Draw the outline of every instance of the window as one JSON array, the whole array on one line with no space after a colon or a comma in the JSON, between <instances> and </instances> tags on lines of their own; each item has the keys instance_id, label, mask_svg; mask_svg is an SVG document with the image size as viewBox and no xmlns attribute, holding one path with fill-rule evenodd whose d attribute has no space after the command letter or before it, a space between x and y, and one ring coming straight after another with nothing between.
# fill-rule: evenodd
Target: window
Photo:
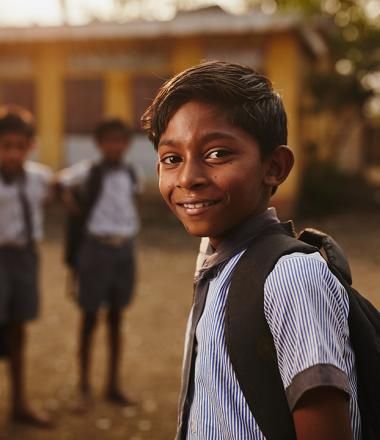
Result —
<instances>
[{"instance_id":1,"label":"window","mask_svg":"<svg viewBox=\"0 0 380 440\"><path fill-rule=\"evenodd\" d=\"M87 134L92 133L94 127L103 116L104 108L104 82L100 79L70 79L65 81L64 85L65 107L65 132L68 134Z\"/></svg>"},{"instance_id":2,"label":"window","mask_svg":"<svg viewBox=\"0 0 380 440\"><path fill-rule=\"evenodd\" d=\"M31 80L0 80L0 101L1 105L10 104L21 106L25 108L34 113L36 109L35 106L35 83Z\"/></svg>"}]
</instances>

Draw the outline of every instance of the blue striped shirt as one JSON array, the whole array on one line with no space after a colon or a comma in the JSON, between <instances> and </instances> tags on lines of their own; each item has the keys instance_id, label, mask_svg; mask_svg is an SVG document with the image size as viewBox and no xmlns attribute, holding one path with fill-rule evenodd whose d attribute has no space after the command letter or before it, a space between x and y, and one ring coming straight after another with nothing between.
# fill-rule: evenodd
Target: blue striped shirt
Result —
<instances>
[{"instance_id":1,"label":"blue striped shirt","mask_svg":"<svg viewBox=\"0 0 380 440\"><path fill-rule=\"evenodd\" d=\"M350 416L354 439L359 440L361 436L354 354L350 345L347 319L349 308L347 293L337 279L329 270L323 258L317 253L309 255L294 253L280 259L266 281L264 292L264 313L273 336L278 358L279 369L291 409L305 390L297 385L300 375L309 381L308 389L318 385L313 382L311 372L316 368L324 369L330 384L343 389L350 396ZM244 250L219 266L217 275L210 282L205 308L196 329L197 349L194 376L194 394L189 414L187 440L261 440L265 439L250 410L237 381L228 355L224 332L224 320L226 301L233 271ZM330 375L335 372L337 380Z\"/></svg>"}]
</instances>

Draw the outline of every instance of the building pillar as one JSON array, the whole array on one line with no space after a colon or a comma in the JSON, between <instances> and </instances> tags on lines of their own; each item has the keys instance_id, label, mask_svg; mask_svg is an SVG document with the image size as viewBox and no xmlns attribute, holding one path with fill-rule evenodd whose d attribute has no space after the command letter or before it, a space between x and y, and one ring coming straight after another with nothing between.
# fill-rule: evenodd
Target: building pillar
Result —
<instances>
[{"instance_id":1,"label":"building pillar","mask_svg":"<svg viewBox=\"0 0 380 440\"><path fill-rule=\"evenodd\" d=\"M200 63L203 57L203 53L201 44L198 40L194 39L188 39L186 40L176 40L176 44L172 53L172 73L176 74L192 66Z\"/></svg>"},{"instance_id":2,"label":"building pillar","mask_svg":"<svg viewBox=\"0 0 380 440\"><path fill-rule=\"evenodd\" d=\"M275 90L280 93L284 103L288 118L288 143L295 155L295 164L291 173L286 181L282 184L274 198L274 204L277 205L282 215L287 217L292 215L294 211L299 193L303 167L303 153L301 147L301 129L300 112L299 108L303 82L302 73L302 53L297 39L293 34L275 36L270 39L267 46L266 55L265 72L272 82Z\"/></svg>"},{"instance_id":3,"label":"building pillar","mask_svg":"<svg viewBox=\"0 0 380 440\"><path fill-rule=\"evenodd\" d=\"M117 71L112 72L107 72L105 79L105 114L108 116L113 116L123 118L132 125L134 122L134 111L133 106L132 83L132 78L130 72Z\"/></svg>"},{"instance_id":4,"label":"building pillar","mask_svg":"<svg viewBox=\"0 0 380 440\"><path fill-rule=\"evenodd\" d=\"M39 161L48 165L54 169L58 169L62 166L64 158L63 148L64 134L64 93L63 86L65 63L65 58L57 46L51 44L39 48L36 74L37 94L36 105L38 140L39 140L38 157Z\"/></svg>"}]
</instances>

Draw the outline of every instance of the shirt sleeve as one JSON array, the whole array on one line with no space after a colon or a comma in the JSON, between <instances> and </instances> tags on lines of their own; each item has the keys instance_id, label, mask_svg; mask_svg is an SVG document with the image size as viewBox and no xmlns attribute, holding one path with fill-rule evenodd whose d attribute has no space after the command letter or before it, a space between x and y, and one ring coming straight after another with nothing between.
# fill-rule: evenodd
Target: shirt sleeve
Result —
<instances>
[{"instance_id":1,"label":"shirt sleeve","mask_svg":"<svg viewBox=\"0 0 380 440\"><path fill-rule=\"evenodd\" d=\"M34 184L37 188L38 199L43 201L45 199L49 196L53 185L53 179L54 175L52 170L48 166L35 162L31 161L27 161L25 165L26 171L31 174Z\"/></svg>"},{"instance_id":2,"label":"shirt sleeve","mask_svg":"<svg viewBox=\"0 0 380 440\"><path fill-rule=\"evenodd\" d=\"M347 368L345 364L345 350L349 340L348 317L349 305L347 293L344 288L332 273L319 253L309 255L296 253L281 258L266 280L264 291L264 312L274 339L280 372L291 411L306 391L322 386L330 386L340 389L349 395L350 391Z\"/></svg>"},{"instance_id":3,"label":"shirt sleeve","mask_svg":"<svg viewBox=\"0 0 380 440\"><path fill-rule=\"evenodd\" d=\"M68 168L63 169L58 173L57 178L58 182L64 187L68 188L80 185L83 183L88 175L91 166L91 162L86 160L87 161L82 161L75 164Z\"/></svg>"}]
</instances>

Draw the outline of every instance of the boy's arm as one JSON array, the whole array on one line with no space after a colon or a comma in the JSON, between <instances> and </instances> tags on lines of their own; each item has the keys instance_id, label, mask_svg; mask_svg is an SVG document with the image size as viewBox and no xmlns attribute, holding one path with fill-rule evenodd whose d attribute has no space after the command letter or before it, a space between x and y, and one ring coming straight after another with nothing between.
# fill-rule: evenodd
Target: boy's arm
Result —
<instances>
[{"instance_id":1,"label":"boy's arm","mask_svg":"<svg viewBox=\"0 0 380 440\"><path fill-rule=\"evenodd\" d=\"M297 440L353 440L349 414L349 406L347 396L344 392L332 387L320 387L306 392L302 397L296 406L293 412L293 418L297 436Z\"/></svg>"},{"instance_id":2,"label":"boy's arm","mask_svg":"<svg viewBox=\"0 0 380 440\"><path fill-rule=\"evenodd\" d=\"M74 195L74 193L83 183L87 177L93 162L87 161L83 161L74 165L59 172L56 177L56 192L60 201L62 202L67 210L73 214L78 214L81 209Z\"/></svg>"},{"instance_id":3,"label":"boy's arm","mask_svg":"<svg viewBox=\"0 0 380 440\"><path fill-rule=\"evenodd\" d=\"M267 279L265 287L264 307L265 315L273 336L277 353L279 369L295 424L298 440L341 440L352 439L351 426L358 432L356 410L355 392L350 385L349 373L354 367L354 359L349 343L348 313L349 309L348 298L344 289L329 270L326 264L318 254L312 255L294 254L281 259ZM352 411L350 415L349 404L352 404Z\"/></svg>"}]
</instances>

